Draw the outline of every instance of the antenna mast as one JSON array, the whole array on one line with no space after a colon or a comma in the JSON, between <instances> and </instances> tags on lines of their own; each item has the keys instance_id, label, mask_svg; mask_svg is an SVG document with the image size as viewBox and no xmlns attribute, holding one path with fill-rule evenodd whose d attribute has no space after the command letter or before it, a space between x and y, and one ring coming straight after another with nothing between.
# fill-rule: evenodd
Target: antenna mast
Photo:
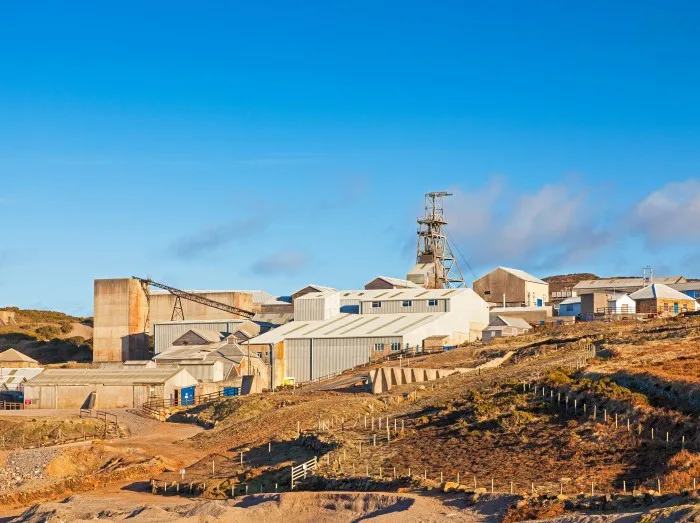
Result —
<instances>
[{"instance_id":1,"label":"antenna mast","mask_svg":"<svg viewBox=\"0 0 700 523\"><path fill-rule=\"evenodd\" d=\"M466 287L464 279L447 238L446 229L447 222L444 216L444 197L453 195L452 193L444 192L430 192L425 195L424 209L425 213L424 217L419 217L417 221L419 226L418 231L416 262L420 264L432 263L434 268L427 278L426 287L431 288L443 288Z\"/></svg>"}]
</instances>

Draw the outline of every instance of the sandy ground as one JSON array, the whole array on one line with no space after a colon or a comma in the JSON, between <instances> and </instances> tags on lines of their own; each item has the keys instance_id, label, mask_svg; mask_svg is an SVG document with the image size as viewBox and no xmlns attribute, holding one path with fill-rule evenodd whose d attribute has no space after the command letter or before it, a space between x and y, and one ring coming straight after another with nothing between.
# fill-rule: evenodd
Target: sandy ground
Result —
<instances>
[{"instance_id":1,"label":"sandy ground","mask_svg":"<svg viewBox=\"0 0 700 523\"><path fill-rule=\"evenodd\" d=\"M283 520L287 523L299 523L311 521L322 523L368 520L382 522L420 521L425 522L462 522L497 521L493 516L461 508L454 500L435 498L410 494L341 492L325 493L300 492L293 493L252 495L229 501L175 501L171 498L156 499L152 496L142 499L137 496L120 494L116 497L72 496L69 503L49 503L33 507L19 517L3 520L10 522L52 522L65 521L120 520L127 519L134 522L162 522L175 520L185 522L222 521L270 522Z\"/></svg>"}]
</instances>

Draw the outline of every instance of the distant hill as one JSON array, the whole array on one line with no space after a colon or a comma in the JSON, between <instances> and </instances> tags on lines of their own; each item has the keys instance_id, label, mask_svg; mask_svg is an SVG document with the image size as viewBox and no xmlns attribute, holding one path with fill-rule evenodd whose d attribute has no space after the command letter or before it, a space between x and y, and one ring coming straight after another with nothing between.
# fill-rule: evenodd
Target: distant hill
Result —
<instances>
[{"instance_id":1,"label":"distant hill","mask_svg":"<svg viewBox=\"0 0 700 523\"><path fill-rule=\"evenodd\" d=\"M84 318L72 316L61 312L29 309L21 309L17 307L5 307L0 309L15 312L15 319L16 323L8 325L0 325L0 351L13 348L37 360L43 364L70 361L79 361L87 362L92 360L92 349L93 327L92 318Z\"/></svg>"},{"instance_id":2,"label":"distant hill","mask_svg":"<svg viewBox=\"0 0 700 523\"><path fill-rule=\"evenodd\" d=\"M561 291L567 288L571 288L581 281L598 278L598 276L592 273L574 273L570 274L549 276L542 279L549 284L550 289L550 293Z\"/></svg>"}]
</instances>

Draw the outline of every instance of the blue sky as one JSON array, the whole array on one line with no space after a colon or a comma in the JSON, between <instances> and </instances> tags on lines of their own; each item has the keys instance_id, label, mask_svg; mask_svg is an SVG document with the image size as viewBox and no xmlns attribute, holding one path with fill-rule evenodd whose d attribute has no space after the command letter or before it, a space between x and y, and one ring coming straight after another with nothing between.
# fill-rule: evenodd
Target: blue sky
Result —
<instances>
[{"instance_id":1,"label":"blue sky","mask_svg":"<svg viewBox=\"0 0 700 523\"><path fill-rule=\"evenodd\" d=\"M700 9L694 2L499 2L314 2L123 2L115 3L76 2L2 3L0 16L0 305L50 308L91 315L93 278L144 275L186 288L262 288L281 295L310 282L346 288L357 287L378 274L402 276L413 264L415 224L426 191L448 189L456 193L446 206L453 238L477 275L497 265L517 266L541 276L582 270L603 275L636 275L649 263L660 273L700 277L700 85L698 25Z\"/></svg>"}]
</instances>

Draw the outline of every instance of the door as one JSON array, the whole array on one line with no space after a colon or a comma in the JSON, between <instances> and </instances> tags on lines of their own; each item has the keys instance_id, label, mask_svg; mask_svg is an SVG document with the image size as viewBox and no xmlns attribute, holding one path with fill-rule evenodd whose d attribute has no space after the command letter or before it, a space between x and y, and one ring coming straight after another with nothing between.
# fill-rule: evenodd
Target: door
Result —
<instances>
[{"instance_id":1,"label":"door","mask_svg":"<svg viewBox=\"0 0 700 523\"><path fill-rule=\"evenodd\" d=\"M192 387L188 387L180 389L180 399L181 403L180 404L184 406L189 405L194 405L195 386L190 386Z\"/></svg>"},{"instance_id":2,"label":"door","mask_svg":"<svg viewBox=\"0 0 700 523\"><path fill-rule=\"evenodd\" d=\"M540 307L544 304L543 303L542 299L537 299L537 306Z\"/></svg>"},{"instance_id":3,"label":"door","mask_svg":"<svg viewBox=\"0 0 700 523\"><path fill-rule=\"evenodd\" d=\"M674 314L678 314L679 312L679 303L675 302L674 305Z\"/></svg>"}]
</instances>

